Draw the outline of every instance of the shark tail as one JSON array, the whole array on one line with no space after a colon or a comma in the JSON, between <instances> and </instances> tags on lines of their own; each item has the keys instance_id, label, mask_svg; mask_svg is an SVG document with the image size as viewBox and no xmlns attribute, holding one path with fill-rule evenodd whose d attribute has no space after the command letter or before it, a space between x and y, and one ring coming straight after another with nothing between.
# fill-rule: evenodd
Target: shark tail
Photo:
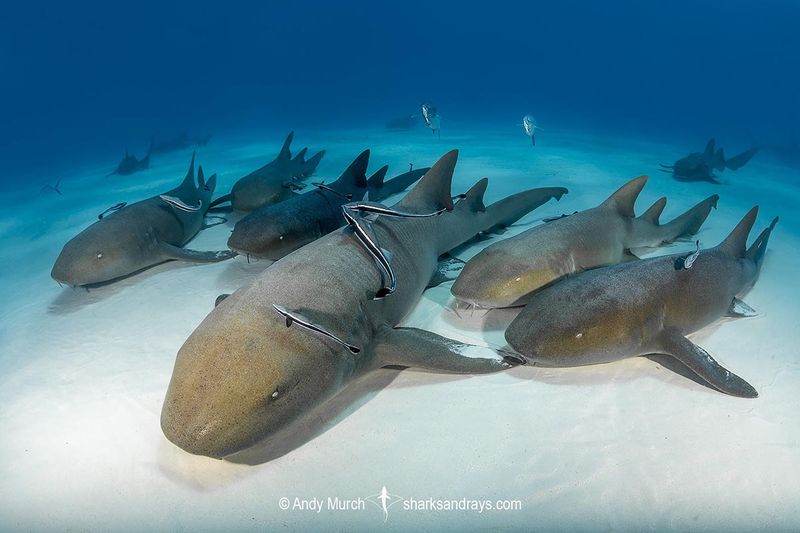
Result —
<instances>
[{"instance_id":1,"label":"shark tail","mask_svg":"<svg viewBox=\"0 0 800 533\"><path fill-rule=\"evenodd\" d=\"M485 208L486 222L481 231L496 231L509 226L524 216L552 199L560 200L563 195L568 193L568 189L561 187L548 187L531 189L509 196L492 204ZM464 201L470 200L469 191Z\"/></svg>"},{"instance_id":2,"label":"shark tail","mask_svg":"<svg viewBox=\"0 0 800 533\"><path fill-rule=\"evenodd\" d=\"M724 161L724 167L733 170L737 170L749 162L752 157L756 155L760 148L758 146L754 146L754 147L729 159Z\"/></svg>"},{"instance_id":3,"label":"shark tail","mask_svg":"<svg viewBox=\"0 0 800 533\"><path fill-rule=\"evenodd\" d=\"M692 235L698 232L700 228L707 218L712 208L716 208L720 196L715 193L676 218L660 227L663 232L662 239L665 242L671 242L681 237ZM656 218L656 224L658 223Z\"/></svg>"},{"instance_id":4,"label":"shark tail","mask_svg":"<svg viewBox=\"0 0 800 533\"><path fill-rule=\"evenodd\" d=\"M301 173L303 177L308 177L312 175L325 154L325 150L322 150L303 163Z\"/></svg>"}]
</instances>

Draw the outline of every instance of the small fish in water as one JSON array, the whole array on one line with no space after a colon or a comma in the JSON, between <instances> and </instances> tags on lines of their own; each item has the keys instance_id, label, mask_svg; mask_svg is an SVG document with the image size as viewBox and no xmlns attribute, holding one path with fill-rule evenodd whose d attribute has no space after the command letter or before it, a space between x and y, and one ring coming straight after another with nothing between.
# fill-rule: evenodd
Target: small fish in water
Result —
<instances>
[{"instance_id":1,"label":"small fish in water","mask_svg":"<svg viewBox=\"0 0 800 533\"><path fill-rule=\"evenodd\" d=\"M434 105L430 103L422 103L421 110L422 116L426 124L432 131L435 135L438 131L440 137L440 119L438 111Z\"/></svg>"},{"instance_id":2,"label":"small fish in water","mask_svg":"<svg viewBox=\"0 0 800 533\"><path fill-rule=\"evenodd\" d=\"M692 268L693 264L700 255L700 244L698 239L696 242L696 251L691 253L684 257L681 257L675 260L675 270L687 270Z\"/></svg>"},{"instance_id":3,"label":"small fish in water","mask_svg":"<svg viewBox=\"0 0 800 533\"><path fill-rule=\"evenodd\" d=\"M348 349L351 353L355 354L359 353L361 349L342 340L333 334L329 332L320 326L315 325L311 321L295 311L291 311L279 305L273 304L274 309L285 318L286 323L286 327L291 327L292 324L296 323L301 326L312 331L319 333L330 338Z\"/></svg>"},{"instance_id":4,"label":"small fish in water","mask_svg":"<svg viewBox=\"0 0 800 533\"><path fill-rule=\"evenodd\" d=\"M348 194L341 193L341 192L334 189L324 184L324 182L319 182L317 183L313 183L311 184L319 189L327 191L339 196L348 200L353 200L353 195L348 193Z\"/></svg>"},{"instance_id":5,"label":"small fish in water","mask_svg":"<svg viewBox=\"0 0 800 533\"><path fill-rule=\"evenodd\" d=\"M105 215L111 212L114 212L119 210L123 208L127 205L127 202L120 202L110 207L98 215L98 220L102 220Z\"/></svg>"},{"instance_id":6,"label":"small fish in water","mask_svg":"<svg viewBox=\"0 0 800 533\"><path fill-rule=\"evenodd\" d=\"M537 129L541 129L536 123L535 118L531 115L525 115L523 118L522 125L525 131L525 134L531 138L533 146L535 146L535 132Z\"/></svg>"},{"instance_id":7,"label":"small fish in water","mask_svg":"<svg viewBox=\"0 0 800 533\"><path fill-rule=\"evenodd\" d=\"M200 210L202 206L202 201L198 200L197 206L190 206L186 204L178 198L170 196L163 195L158 196L165 202L169 204L178 209L188 212L196 212Z\"/></svg>"},{"instance_id":8,"label":"small fish in water","mask_svg":"<svg viewBox=\"0 0 800 533\"><path fill-rule=\"evenodd\" d=\"M60 179L53 185L47 184L42 187L40 193L42 193L48 190L51 190L55 192L59 195L62 195L62 191L61 193L60 188L61 179Z\"/></svg>"}]
</instances>

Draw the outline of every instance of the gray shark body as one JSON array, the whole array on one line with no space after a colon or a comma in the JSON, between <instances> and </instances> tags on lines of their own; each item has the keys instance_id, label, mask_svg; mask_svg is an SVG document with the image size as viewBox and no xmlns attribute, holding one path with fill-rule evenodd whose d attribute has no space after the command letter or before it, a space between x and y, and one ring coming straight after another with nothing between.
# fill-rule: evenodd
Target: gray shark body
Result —
<instances>
[{"instance_id":1,"label":"gray shark body","mask_svg":"<svg viewBox=\"0 0 800 533\"><path fill-rule=\"evenodd\" d=\"M205 181L201 167L195 184L194 155L189 170L180 186L165 193L130 205L118 204L112 214L104 216L80 233L66 244L57 259L51 273L52 277L58 281L73 286L98 284L118 279L163 262L171 260L180 260L193 262L214 262L233 257L233 253L227 250L215 252L201 252L181 248L201 230L216 182L216 175Z\"/></svg>"},{"instance_id":2,"label":"gray shark body","mask_svg":"<svg viewBox=\"0 0 800 533\"><path fill-rule=\"evenodd\" d=\"M370 178L366 176L369 153L367 149L359 155L336 181L315 187L311 191L297 195L283 202L258 209L237 222L228 242L229 247L239 253L272 260L276 260L344 225L341 206L346 203L363 198L367 193L371 200L379 201L391 195L402 191L421 178L428 168L416 169L384 182L387 167L383 167Z\"/></svg>"},{"instance_id":3,"label":"gray shark body","mask_svg":"<svg viewBox=\"0 0 800 533\"><path fill-rule=\"evenodd\" d=\"M721 172L726 169L737 170L743 166L759 151L759 147L754 147L731 158L726 159L722 148L715 149L715 139L709 139L704 152L696 152L678 160L672 165L661 165L663 171L671 173L674 179L681 181L704 181L719 184L715 171Z\"/></svg>"},{"instance_id":4,"label":"gray shark body","mask_svg":"<svg viewBox=\"0 0 800 533\"><path fill-rule=\"evenodd\" d=\"M149 168L150 157L153 150L153 142L151 138L150 145L148 151L142 159L138 159L135 155L131 154L126 150L122 159L115 170L108 175L129 175Z\"/></svg>"},{"instance_id":5,"label":"gray shark body","mask_svg":"<svg viewBox=\"0 0 800 533\"><path fill-rule=\"evenodd\" d=\"M324 150L319 152L309 159L305 161L306 148L302 149L293 159L290 148L294 133L290 131L276 159L260 168L241 178L235 183L230 194L230 199L233 209L247 212L283 201L295 195L295 191L303 187L294 181L311 176L325 154ZM220 203L221 199L215 200L215 204Z\"/></svg>"},{"instance_id":6,"label":"gray shark body","mask_svg":"<svg viewBox=\"0 0 800 533\"><path fill-rule=\"evenodd\" d=\"M397 281L397 291L383 299L374 299L385 282L371 252L364 247L350 227L329 234L273 263L260 277L222 301L198 327L179 351L162 412L162 428L168 439L188 452L220 458L238 452L278 433L323 403L361 374L385 365L413 366L437 371L477 373L499 371L515 364L495 352L466 345L423 330L396 327L417 302L435 272L439 256L482 231L511 223L553 197L559 197L566 189L536 189L514 195L485 208L482 199L488 181L482 179L454 206L449 186L458 153L445 154L396 207L398 211L423 214L448 209L439 216L412 218L379 216L373 221L358 221L390 259ZM314 324L314 330L302 325Z\"/></svg>"},{"instance_id":7,"label":"gray shark body","mask_svg":"<svg viewBox=\"0 0 800 533\"><path fill-rule=\"evenodd\" d=\"M635 201L648 179L645 175L632 180L618 190L599 206L537 226L515 236L490 245L468 261L451 290L457 300L484 308L492 308L522 305L529 294L567 275L584 270L636 259L629 249L657 246L697 232L718 200L717 194L708 198L671 222L660 224L659 218L666 204L666 198L661 198L637 219L633 209Z\"/></svg>"},{"instance_id":8,"label":"gray shark body","mask_svg":"<svg viewBox=\"0 0 800 533\"><path fill-rule=\"evenodd\" d=\"M585 272L565 279L534 294L523 311L508 328L504 337L514 349L540 366L575 366L609 362L629 357L656 354L671 356L709 385L727 394L743 397L757 397L755 389L745 381L720 365L711 355L684 337L724 316L747 316L753 311L737 298L750 288L759 274L769 238L777 219L746 250L746 239L758 213L755 207L744 218L725 241L717 247L688 255L672 255L616 265Z\"/></svg>"}]
</instances>

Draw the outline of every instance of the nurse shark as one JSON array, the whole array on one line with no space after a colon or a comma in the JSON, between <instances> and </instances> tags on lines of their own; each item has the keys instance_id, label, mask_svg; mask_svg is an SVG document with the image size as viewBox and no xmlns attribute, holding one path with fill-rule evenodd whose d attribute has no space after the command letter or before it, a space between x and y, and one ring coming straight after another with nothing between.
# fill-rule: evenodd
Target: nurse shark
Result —
<instances>
[{"instance_id":1,"label":"nurse shark","mask_svg":"<svg viewBox=\"0 0 800 533\"><path fill-rule=\"evenodd\" d=\"M238 253L256 257L277 260L304 245L344 225L341 206L355 199L361 199L366 195L372 200L379 201L402 191L422 177L429 168L422 168L410 171L385 182L384 177L388 168L384 166L368 179L366 173L370 152L366 149L348 167L338 179L328 184L319 183L309 192L297 195L283 202L261 208L249 214L237 222L228 241L228 246Z\"/></svg>"},{"instance_id":2,"label":"nurse shark","mask_svg":"<svg viewBox=\"0 0 800 533\"><path fill-rule=\"evenodd\" d=\"M236 254L228 250L203 252L183 248L204 226L204 220L216 183L216 175L205 181L201 166L195 184L194 154L189 169L181 185L163 194L129 205L120 203L102 213L96 222L82 231L64 246L52 269L51 276L58 282L73 286L97 284L117 279L169 260L178 260L199 263L218 262L232 257Z\"/></svg>"},{"instance_id":3,"label":"nurse shark","mask_svg":"<svg viewBox=\"0 0 800 533\"><path fill-rule=\"evenodd\" d=\"M295 195L295 191L304 188L295 181L311 176L325 154L324 150L319 152L309 159L305 161L306 148L303 149L292 159L290 147L295 132L290 132L287 137L277 157L271 162L241 178L235 183L230 194L220 197L213 202L212 207L230 199L233 209L247 212L288 199Z\"/></svg>"},{"instance_id":4,"label":"nurse shark","mask_svg":"<svg viewBox=\"0 0 800 533\"><path fill-rule=\"evenodd\" d=\"M745 242L757 216L758 208L753 207L725 240L717 247L688 254L667 256L616 265L585 272L552 285L533 295L525 308L508 327L505 337L511 347L539 366L576 366L610 362L629 357L656 354L671 356L702 380L721 392L738 397L753 398L758 395L754 387L722 366L709 353L684 337L724 316L751 316L755 312L738 298L755 283L762 266L769 238L779 219L774 219L748 249Z\"/></svg>"},{"instance_id":5,"label":"nurse shark","mask_svg":"<svg viewBox=\"0 0 800 533\"><path fill-rule=\"evenodd\" d=\"M484 373L502 370L518 364L520 360L483 348L466 345L425 330L397 326L417 302L436 271L439 257L479 233L508 225L549 200L567 193L564 188L541 188L518 193L485 207L483 197L488 181L482 178L455 205L451 196L451 181L458 154L455 150L444 155L401 201L387 211L396 213L362 217L354 207L349 226L329 234L279 260L249 284L220 302L184 343L179 352L162 410L161 425L166 438L187 452L219 458L228 456L271 438L324 403L359 376L383 366L394 365L457 373ZM387 285L384 272L379 268L376 253L387 258L397 287L387 297L375 299ZM365 239L379 248L368 247Z\"/></svg>"},{"instance_id":6,"label":"nurse shark","mask_svg":"<svg viewBox=\"0 0 800 533\"><path fill-rule=\"evenodd\" d=\"M714 171L722 171L726 169L737 170L743 166L760 150L757 146L726 160L722 147L715 150L715 139L711 138L708 142L703 152L694 152L670 165L660 164L662 172L671 173L674 179L681 181L704 181L719 184Z\"/></svg>"},{"instance_id":7,"label":"nurse shark","mask_svg":"<svg viewBox=\"0 0 800 533\"><path fill-rule=\"evenodd\" d=\"M488 246L467 262L450 291L458 301L484 308L493 308L523 305L527 295L567 275L591 268L637 259L631 252L631 248L654 247L697 232L718 200L718 195L713 195L670 222L661 225L659 218L666 204L666 197L659 200L637 219L634 210L634 203L649 178L641 176L628 182L597 207L560 218L532 228L520 234Z\"/></svg>"}]
</instances>

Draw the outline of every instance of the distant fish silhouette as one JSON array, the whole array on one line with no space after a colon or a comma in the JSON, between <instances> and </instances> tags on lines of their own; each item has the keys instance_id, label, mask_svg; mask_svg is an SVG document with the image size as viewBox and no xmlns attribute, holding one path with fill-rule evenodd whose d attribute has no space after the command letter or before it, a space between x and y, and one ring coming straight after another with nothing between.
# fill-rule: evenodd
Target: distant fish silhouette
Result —
<instances>
[{"instance_id":1,"label":"distant fish silhouette","mask_svg":"<svg viewBox=\"0 0 800 533\"><path fill-rule=\"evenodd\" d=\"M437 108L431 103L423 103L421 107L421 113L424 121L434 134L438 133L440 139L440 117Z\"/></svg>"},{"instance_id":2,"label":"distant fish silhouette","mask_svg":"<svg viewBox=\"0 0 800 533\"><path fill-rule=\"evenodd\" d=\"M55 192L59 195L62 195L60 188L61 179L58 179L54 186L53 185L47 184L42 187L40 191L40 194L46 191L50 190Z\"/></svg>"}]
</instances>

